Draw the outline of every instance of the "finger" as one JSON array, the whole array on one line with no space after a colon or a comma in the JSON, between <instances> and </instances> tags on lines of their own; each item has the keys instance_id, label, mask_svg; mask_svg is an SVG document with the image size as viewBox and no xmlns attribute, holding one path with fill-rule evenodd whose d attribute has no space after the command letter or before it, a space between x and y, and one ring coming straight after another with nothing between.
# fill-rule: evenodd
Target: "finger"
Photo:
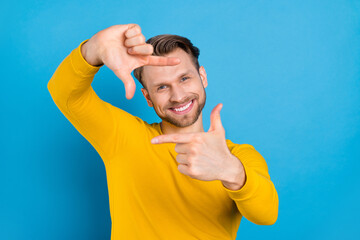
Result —
<instances>
[{"instance_id":1,"label":"finger","mask_svg":"<svg viewBox=\"0 0 360 240\"><path fill-rule=\"evenodd\" d=\"M190 152L190 145L186 143L177 143L175 147L175 152L179 153L180 154L185 154Z\"/></svg>"},{"instance_id":2,"label":"finger","mask_svg":"<svg viewBox=\"0 0 360 240\"><path fill-rule=\"evenodd\" d=\"M131 38L135 36L140 34L141 33L141 29L139 25L137 24L128 24L128 30L125 31L125 34L126 38Z\"/></svg>"},{"instance_id":3,"label":"finger","mask_svg":"<svg viewBox=\"0 0 360 240\"><path fill-rule=\"evenodd\" d=\"M189 163L187 160L187 156L184 154L177 154L176 159L176 161L180 164L184 164L188 165Z\"/></svg>"},{"instance_id":4,"label":"finger","mask_svg":"<svg viewBox=\"0 0 360 240\"><path fill-rule=\"evenodd\" d=\"M125 84L124 82L126 94L126 98L129 99L133 98L134 94L135 94L136 86L134 81L132 77L130 76L132 75L128 75L131 77L132 81L127 81Z\"/></svg>"},{"instance_id":5,"label":"finger","mask_svg":"<svg viewBox=\"0 0 360 240\"><path fill-rule=\"evenodd\" d=\"M132 47L137 45L141 45L145 44L145 40L146 40L143 34L141 34L134 37L130 38L129 38L125 40L124 45L127 47Z\"/></svg>"},{"instance_id":6,"label":"finger","mask_svg":"<svg viewBox=\"0 0 360 240\"><path fill-rule=\"evenodd\" d=\"M179 172L185 175L190 176L189 166L185 164L179 164L178 167Z\"/></svg>"},{"instance_id":7,"label":"finger","mask_svg":"<svg viewBox=\"0 0 360 240\"><path fill-rule=\"evenodd\" d=\"M131 75L132 74L128 74L120 72L120 70L114 70L115 75L120 79L123 81L125 89L126 94L126 98L129 99L130 99L134 96L136 88L135 82Z\"/></svg>"},{"instance_id":8,"label":"finger","mask_svg":"<svg viewBox=\"0 0 360 240\"><path fill-rule=\"evenodd\" d=\"M148 59L148 63L145 65L162 66L170 66L179 64L182 61L179 58L175 57L169 57L153 56L149 56Z\"/></svg>"},{"instance_id":9,"label":"finger","mask_svg":"<svg viewBox=\"0 0 360 240\"><path fill-rule=\"evenodd\" d=\"M223 130L223 128L220 116L220 112L223 106L223 104L219 103L212 111L210 117L210 127L208 131L212 131Z\"/></svg>"},{"instance_id":10,"label":"finger","mask_svg":"<svg viewBox=\"0 0 360 240\"><path fill-rule=\"evenodd\" d=\"M128 53L132 55L151 55L153 52L153 46L149 44L142 44L144 45L139 45L132 47L128 49Z\"/></svg>"},{"instance_id":11,"label":"finger","mask_svg":"<svg viewBox=\"0 0 360 240\"><path fill-rule=\"evenodd\" d=\"M151 143L155 144L168 143L190 143L193 139L193 135L195 134L169 134L167 135L160 135L156 137L151 140Z\"/></svg>"}]
</instances>

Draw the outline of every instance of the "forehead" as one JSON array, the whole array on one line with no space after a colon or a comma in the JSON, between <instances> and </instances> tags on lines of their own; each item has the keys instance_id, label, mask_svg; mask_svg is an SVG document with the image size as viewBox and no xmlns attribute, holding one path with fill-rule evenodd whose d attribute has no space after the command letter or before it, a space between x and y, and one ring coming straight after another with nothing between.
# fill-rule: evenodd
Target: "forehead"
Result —
<instances>
[{"instance_id":1,"label":"forehead","mask_svg":"<svg viewBox=\"0 0 360 240\"><path fill-rule=\"evenodd\" d=\"M189 73L196 74L197 70L192 60L190 55L183 50L179 48L163 56L168 57L175 57L180 58L181 62L177 65L171 66L143 66L142 77L148 87L154 86L160 83L170 82L177 79L176 78L180 75L185 73Z\"/></svg>"}]
</instances>

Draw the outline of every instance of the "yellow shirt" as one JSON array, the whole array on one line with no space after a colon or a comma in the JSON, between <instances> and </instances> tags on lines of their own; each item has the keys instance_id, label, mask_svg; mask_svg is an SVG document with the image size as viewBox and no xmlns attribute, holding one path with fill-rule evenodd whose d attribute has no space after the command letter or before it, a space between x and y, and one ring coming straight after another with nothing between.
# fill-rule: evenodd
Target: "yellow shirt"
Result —
<instances>
[{"instance_id":1,"label":"yellow shirt","mask_svg":"<svg viewBox=\"0 0 360 240\"><path fill-rule=\"evenodd\" d=\"M47 87L55 103L60 110L71 123L92 145L100 155L105 165L108 186L110 211L112 223L111 240L130 240L134 239L151 240L192 240L199 239L210 240L235 239L242 215L254 224L269 225L275 223L278 215L278 195L268 173L267 165L263 157L250 144L235 144L227 139L227 144L232 154L238 158L244 166L246 174L246 183L240 190L234 191L226 188L220 180L210 181L203 181L192 178L179 172L174 143L154 145L149 142L152 138L162 134L159 123L149 124L141 119L102 100L96 94L91 85L95 75L101 67L95 67L87 63L81 54L81 45L87 41L86 39L63 60L48 83Z\"/></svg>"}]
</instances>

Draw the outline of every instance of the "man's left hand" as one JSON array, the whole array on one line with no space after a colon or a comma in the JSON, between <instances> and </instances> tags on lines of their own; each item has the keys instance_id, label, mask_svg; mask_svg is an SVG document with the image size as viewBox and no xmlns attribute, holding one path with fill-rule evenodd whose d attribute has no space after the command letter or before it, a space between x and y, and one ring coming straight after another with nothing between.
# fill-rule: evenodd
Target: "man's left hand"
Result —
<instances>
[{"instance_id":1,"label":"man's left hand","mask_svg":"<svg viewBox=\"0 0 360 240\"><path fill-rule=\"evenodd\" d=\"M196 179L205 181L220 180L224 183L234 184L238 183L237 186L241 187L243 183L241 184L245 178L245 175L243 167L240 161L233 155L231 153L226 143L225 135L225 131L222 125L220 117L220 112L223 105L219 103L212 111L210 117L210 127L208 132L177 134L160 135L152 139L151 142L155 144L168 143L176 143L175 150L178 154L175 159L179 163L178 170L182 173Z\"/></svg>"}]
</instances>

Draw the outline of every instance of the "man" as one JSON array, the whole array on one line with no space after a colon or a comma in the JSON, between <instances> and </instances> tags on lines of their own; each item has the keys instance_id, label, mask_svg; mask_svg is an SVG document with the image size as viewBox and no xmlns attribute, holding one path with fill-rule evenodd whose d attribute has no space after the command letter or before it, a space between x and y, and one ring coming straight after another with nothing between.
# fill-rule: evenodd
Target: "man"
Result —
<instances>
[{"instance_id":1,"label":"man","mask_svg":"<svg viewBox=\"0 0 360 240\"><path fill-rule=\"evenodd\" d=\"M205 89L208 83L204 67L199 65L197 59L200 52L188 39L174 35L162 35L154 37L146 42L139 26L135 24L113 26L99 32L90 39L83 42L60 64L48 84L48 88L54 101L60 110L74 126L95 148L105 164L109 191L109 199L112 224L111 239L218 239L235 239L242 215L256 224L269 225L276 222L278 211L278 195L269 175L266 163L262 156L250 144L236 144L225 138L225 131L221 123L220 114L222 104L218 104L212 111L210 128L206 133L203 128L202 113L206 98ZM131 75L132 70L143 86L142 92L149 106L153 108L163 122L150 124L100 99L91 86L94 76L103 64L107 66L124 82L127 99L131 99L135 91L135 83Z\"/></svg>"}]
</instances>

